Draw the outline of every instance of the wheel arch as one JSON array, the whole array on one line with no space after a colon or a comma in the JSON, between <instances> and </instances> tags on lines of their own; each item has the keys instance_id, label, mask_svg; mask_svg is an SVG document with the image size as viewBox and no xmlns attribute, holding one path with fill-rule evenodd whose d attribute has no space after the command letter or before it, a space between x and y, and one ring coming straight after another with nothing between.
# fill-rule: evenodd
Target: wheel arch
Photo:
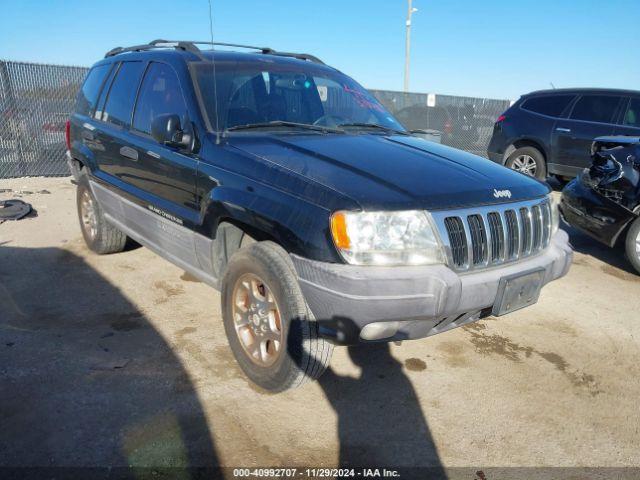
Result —
<instances>
[{"instance_id":1,"label":"wheel arch","mask_svg":"<svg viewBox=\"0 0 640 480\"><path fill-rule=\"evenodd\" d=\"M329 211L325 209L281 192L267 196L256 197L254 192L244 192L220 186L214 189L204 207L203 227L213 240L212 253L213 268L216 275L221 275L232 254L250 242L271 241L282 247L286 251L319 261L340 262L338 255L329 237Z\"/></svg>"},{"instance_id":2,"label":"wheel arch","mask_svg":"<svg viewBox=\"0 0 640 480\"><path fill-rule=\"evenodd\" d=\"M539 151L542 155L546 164L548 164L548 154L541 141L529 138L521 138L513 141L505 150L503 157L503 166L511 154L516 150L520 148L526 147L530 147L534 148Z\"/></svg>"}]
</instances>

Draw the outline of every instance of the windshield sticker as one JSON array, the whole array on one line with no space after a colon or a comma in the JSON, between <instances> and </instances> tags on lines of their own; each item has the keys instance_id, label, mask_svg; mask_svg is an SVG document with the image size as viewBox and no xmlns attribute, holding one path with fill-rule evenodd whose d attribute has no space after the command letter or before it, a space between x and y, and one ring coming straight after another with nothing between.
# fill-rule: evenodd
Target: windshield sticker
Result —
<instances>
[{"instance_id":1,"label":"windshield sticker","mask_svg":"<svg viewBox=\"0 0 640 480\"><path fill-rule=\"evenodd\" d=\"M364 92L350 88L346 83L343 88L345 92L350 93L361 107L376 110L384 113L384 109L380 103L376 100Z\"/></svg>"},{"instance_id":2,"label":"windshield sticker","mask_svg":"<svg viewBox=\"0 0 640 480\"><path fill-rule=\"evenodd\" d=\"M328 90L327 86L321 85L317 85L317 88L320 100L325 103L328 99Z\"/></svg>"}]
</instances>

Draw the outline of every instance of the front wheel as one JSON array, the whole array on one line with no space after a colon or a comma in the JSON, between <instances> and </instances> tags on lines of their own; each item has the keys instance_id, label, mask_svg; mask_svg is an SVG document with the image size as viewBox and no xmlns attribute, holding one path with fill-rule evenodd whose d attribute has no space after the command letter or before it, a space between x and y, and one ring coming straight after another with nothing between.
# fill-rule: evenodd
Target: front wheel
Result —
<instances>
[{"instance_id":1,"label":"front wheel","mask_svg":"<svg viewBox=\"0 0 640 480\"><path fill-rule=\"evenodd\" d=\"M505 166L512 169L541 180L546 180L546 164L542 153L534 147L521 147L511 153L505 163Z\"/></svg>"},{"instance_id":2,"label":"front wheel","mask_svg":"<svg viewBox=\"0 0 640 480\"><path fill-rule=\"evenodd\" d=\"M257 242L239 250L231 257L222 282L221 300L225 331L232 351L240 367L250 380L264 389L276 392L299 386L309 379L316 379L324 372L330 361L333 346L319 335L318 326L301 292L290 256L281 247L272 242Z\"/></svg>"},{"instance_id":3,"label":"front wheel","mask_svg":"<svg viewBox=\"0 0 640 480\"><path fill-rule=\"evenodd\" d=\"M627 234L625 245L626 255L632 265L639 274L640 272L640 218L638 218L632 224Z\"/></svg>"}]
</instances>

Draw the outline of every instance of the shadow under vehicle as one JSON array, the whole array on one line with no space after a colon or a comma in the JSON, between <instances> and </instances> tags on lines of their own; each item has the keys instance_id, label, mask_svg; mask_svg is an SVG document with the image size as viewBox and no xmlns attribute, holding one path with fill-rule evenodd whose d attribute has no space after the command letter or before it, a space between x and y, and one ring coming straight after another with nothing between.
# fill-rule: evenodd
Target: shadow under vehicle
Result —
<instances>
[{"instance_id":1,"label":"shadow under vehicle","mask_svg":"<svg viewBox=\"0 0 640 480\"><path fill-rule=\"evenodd\" d=\"M592 147L592 166L584 171L564 188L559 208L564 219L568 223L608 246L613 247L619 242L624 242L626 256L636 270L640 273L640 137L612 136L614 137L600 137L595 140Z\"/></svg>"}]
</instances>

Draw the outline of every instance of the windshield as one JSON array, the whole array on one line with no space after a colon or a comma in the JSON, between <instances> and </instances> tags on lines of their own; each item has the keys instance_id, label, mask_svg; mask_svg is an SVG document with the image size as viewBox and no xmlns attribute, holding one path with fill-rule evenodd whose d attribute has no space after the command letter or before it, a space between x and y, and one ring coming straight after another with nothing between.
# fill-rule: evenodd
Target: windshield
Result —
<instances>
[{"instance_id":1,"label":"windshield","mask_svg":"<svg viewBox=\"0 0 640 480\"><path fill-rule=\"evenodd\" d=\"M240 61L216 60L215 70L217 82L214 89L212 64L201 62L193 64L194 79L201 96L212 131L218 125L220 130L239 129L246 125L261 126L268 128L292 128L308 125L336 128L340 126L372 124L392 130L405 131L402 127L374 96L353 80L340 72L316 65L269 60L266 56L264 61ZM216 92L219 117L217 123L215 118ZM280 122L271 126L270 122Z\"/></svg>"}]
</instances>

